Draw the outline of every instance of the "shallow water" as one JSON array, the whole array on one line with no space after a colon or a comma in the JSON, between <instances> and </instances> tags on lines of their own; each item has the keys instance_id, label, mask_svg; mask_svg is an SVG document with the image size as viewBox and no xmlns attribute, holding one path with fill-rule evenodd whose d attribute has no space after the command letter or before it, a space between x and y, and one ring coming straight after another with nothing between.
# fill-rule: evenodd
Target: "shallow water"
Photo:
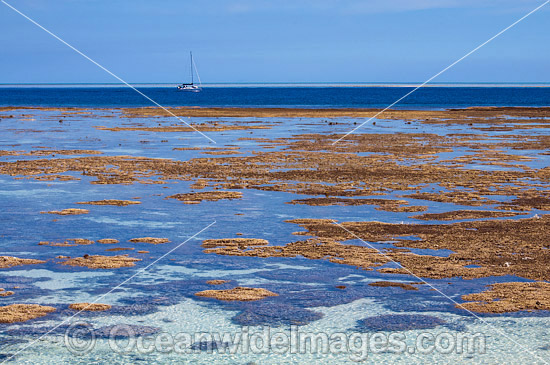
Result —
<instances>
[{"instance_id":1,"label":"shallow water","mask_svg":"<svg viewBox=\"0 0 550 365\"><path fill-rule=\"evenodd\" d=\"M51 258L61 255L106 254L105 250L112 247L135 247L135 251L120 251L143 260L136 267L111 270L96 270L58 265L51 261L38 267L26 266L0 270L0 288L19 287L13 296L0 299L2 304L33 303L55 306L58 310L51 315L21 324L1 325L0 358L19 363L60 363L72 361L107 363L156 362L224 363L351 362L358 360L392 363L480 363L507 363L512 356L516 362L545 363L550 349L547 312L475 317L453 306L463 293L481 291L487 283L524 280L508 277L467 280L458 279L427 280L439 293L427 285L418 285L419 291L405 291L399 288L378 288L367 285L374 281L419 282L412 276L382 274L319 260L300 258L279 258L229 257L204 254L200 245L203 239L235 237L238 232L244 237L267 239L273 245L282 245L297 239L292 233L303 229L283 221L294 218L321 218L341 221L381 221L391 223L419 223L408 214L375 210L376 206L313 206L284 204L291 200L309 197L286 192L240 190L244 198L188 205L165 196L190 191L191 182L170 180L163 184L97 185L89 183L96 179L76 173L62 173L80 178L74 181L44 181L0 175L0 246L2 254L28 258ZM426 315L447 322L429 329L417 329L423 322L393 333L406 336L406 350L395 352L349 345L345 351L333 348L329 352L284 348L278 354L249 346L230 354L202 349L195 337L191 344L199 345L184 354L157 346L151 354L133 347L129 353L116 352L119 348L103 338L83 340L84 353L76 355L70 351L72 337L64 337L67 324L84 321L96 328L125 324L156 327L168 337L199 332L237 334L245 329L252 333L260 333L267 328L290 339L293 324L303 333L344 334L348 340L358 333L372 335L376 332L358 328L358 320L389 314ZM95 111L93 116L68 115L60 125L58 112L30 110L11 120L1 120L0 150L30 151L38 148L100 150L106 155L126 155L183 160L208 156L196 150L176 151L175 147L213 147L197 133L125 131L116 132L97 130L94 126L121 126L121 120L116 113ZM273 125L272 129L213 132L205 133L216 140L216 147L237 146L245 156L263 148L254 141L238 141L240 137L275 138L304 133L342 133L366 119L338 118L332 120L343 124L328 126L323 119L253 118ZM281 294L255 303L227 303L196 297L193 293L214 288L204 282L210 279L226 279L232 282L219 287L259 286ZM361 133L432 133L444 135L450 132L447 126L378 120L376 125L365 125ZM470 354L446 350L444 341L468 334L482 334L487 348ZM120 244L67 247L37 246L39 241L63 240L69 238L117 238ZM96 301L113 305L113 311L76 314L67 310L68 303ZM142 204L122 207L112 206L76 205L79 201L109 199L133 199L137 197ZM421 333L444 339L441 348L420 353L415 341ZM476 208L410 199L410 205L428 205L428 213ZM57 216L39 212L70 208L90 209L89 215ZM172 241L168 244L129 243L128 239L145 236L166 237ZM550 156L533 151L534 160L520 163L533 167L549 166ZM137 122L152 126L159 125L156 118L124 119L125 123ZM458 147L454 152L439 155L440 160L471 153ZM453 126L451 133L474 132L467 126ZM541 130L516 130L515 134L546 134ZM0 156L2 161L43 157ZM450 250L429 250L432 255L449 255ZM190 118L193 123L208 121L214 118ZM149 345L161 337L156 334L146 339ZM474 165L477 169L490 170L494 166ZM223 122L235 122L239 119L217 118ZM400 199L397 191L387 198ZM390 331L378 331L383 336L390 336ZM137 250L148 250L149 254L137 254ZM347 285L346 290L336 289L337 285ZM199 231L213 223L211 227L195 236ZM428 348L434 342L422 342ZM61 155L54 158L75 158ZM377 245L391 247L391 243Z\"/></svg>"}]
</instances>

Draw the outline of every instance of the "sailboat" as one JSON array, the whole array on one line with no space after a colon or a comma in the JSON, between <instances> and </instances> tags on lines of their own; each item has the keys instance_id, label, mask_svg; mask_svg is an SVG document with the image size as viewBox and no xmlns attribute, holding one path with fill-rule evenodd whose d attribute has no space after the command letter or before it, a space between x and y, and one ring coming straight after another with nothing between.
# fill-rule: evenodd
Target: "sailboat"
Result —
<instances>
[{"instance_id":1,"label":"sailboat","mask_svg":"<svg viewBox=\"0 0 550 365\"><path fill-rule=\"evenodd\" d=\"M198 72L198 71L195 64L193 60L192 52L190 52L190 65L191 83L183 83L177 86L177 89L182 91L199 92L202 90L202 86ZM199 83L197 86L194 82L194 70L197 74L197 76Z\"/></svg>"}]
</instances>

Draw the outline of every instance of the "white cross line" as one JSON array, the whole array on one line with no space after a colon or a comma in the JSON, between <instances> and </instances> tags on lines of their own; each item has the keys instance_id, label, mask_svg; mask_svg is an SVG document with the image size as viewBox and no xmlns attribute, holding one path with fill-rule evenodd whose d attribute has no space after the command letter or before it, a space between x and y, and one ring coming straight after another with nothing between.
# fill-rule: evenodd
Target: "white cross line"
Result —
<instances>
[{"instance_id":1,"label":"white cross line","mask_svg":"<svg viewBox=\"0 0 550 365\"><path fill-rule=\"evenodd\" d=\"M373 116L338 139L331 144L334 145L342 140L359 129L364 125L373 119L374 119L409 96L416 91L430 82L434 79L448 70L481 48L501 35L505 32L513 27L522 21L526 18L534 13L539 10L550 2L550 0L548 0L525 15L487 40L448 66L431 77L423 83L413 89L404 95L382 110L378 112Z\"/></svg>"},{"instance_id":2,"label":"white cross line","mask_svg":"<svg viewBox=\"0 0 550 365\"><path fill-rule=\"evenodd\" d=\"M73 315L67 318L57 325L53 327L45 333L24 347L5 359L1 364L3 364L10 360L23 351L31 347L38 342L43 338L84 311L89 307L105 297L143 272L176 250L180 247L206 230L216 223L216 221L214 221L196 233L192 236L188 238L184 241L164 254L160 257L145 267L140 269L131 276L119 284L112 288L107 292L97 297L94 301L90 303L85 307Z\"/></svg>"}]
</instances>

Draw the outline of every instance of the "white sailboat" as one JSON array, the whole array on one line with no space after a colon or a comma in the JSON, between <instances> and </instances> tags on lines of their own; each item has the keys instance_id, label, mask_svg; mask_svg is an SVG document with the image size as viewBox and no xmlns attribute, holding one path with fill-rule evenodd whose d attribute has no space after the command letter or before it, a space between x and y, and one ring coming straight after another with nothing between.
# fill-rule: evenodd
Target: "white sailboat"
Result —
<instances>
[{"instance_id":1,"label":"white sailboat","mask_svg":"<svg viewBox=\"0 0 550 365\"><path fill-rule=\"evenodd\" d=\"M190 65L191 83L183 83L177 86L177 89L182 91L199 92L202 90L202 83L201 83L199 74L193 59L192 52L190 52ZM196 72L199 83L197 86L194 82L194 73Z\"/></svg>"}]
</instances>

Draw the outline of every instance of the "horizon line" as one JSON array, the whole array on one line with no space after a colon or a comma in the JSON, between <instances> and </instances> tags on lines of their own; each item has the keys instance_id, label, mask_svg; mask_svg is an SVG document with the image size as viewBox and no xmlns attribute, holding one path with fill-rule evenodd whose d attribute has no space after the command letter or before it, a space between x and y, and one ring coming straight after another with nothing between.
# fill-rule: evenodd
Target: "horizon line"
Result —
<instances>
[{"instance_id":1,"label":"horizon line","mask_svg":"<svg viewBox=\"0 0 550 365\"><path fill-rule=\"evenodd\" d=\"M205 87L252 87L256 86L267 87L279 87L283 86L306 87L415 87L421 83L409 82L211 82L201 84ZM435 82L423 86L425 87L550 87L550 82ZM125 87L120 83L69 83L57 82L55 83L0 83L0 87L42 87L55 86L78 87L94 86L97 87ZM179 83L155 82L137 82L131 84L137 86L170 87Z\"/></svg>"}]
</instances>

